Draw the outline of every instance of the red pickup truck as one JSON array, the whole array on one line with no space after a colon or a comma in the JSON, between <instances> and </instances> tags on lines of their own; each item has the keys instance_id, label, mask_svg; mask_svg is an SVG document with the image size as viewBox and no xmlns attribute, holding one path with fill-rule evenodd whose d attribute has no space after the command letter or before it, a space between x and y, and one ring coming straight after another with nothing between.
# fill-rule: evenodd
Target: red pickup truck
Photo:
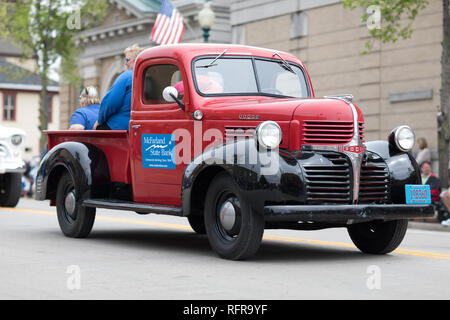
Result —
<instances>
[{"instance_id":1,"label":"red pickup truck","mask_svg":"<svg viewBox=\"0 0 450 320\"><path fill-rule=\"evenodd\" d=\"M415 141L413 130L406 126L396 127L384 141L365 142L364 137L364 119L358 107L353 104L351 95L316 98L305 66L292 54L259 48L234 45L183 44L150 48L138 55L133 76L132 103L129 130L117 131L47 131L49 151L42 160L37 179L36 200L51 199L50 205L56 205L58 220L63 233L70 237L87 237L93 227L96 208L122 209L141 213L165 214L186 217L195 232L206 233L211 246L221 257L234 260L247 258L255 254L260 245L264 229L277 228L304 230L315 230L334 227L345 227L356 246L363 252L377 254L392 252L400 243L406 232L408 219L433 216L433 209L429 202L429 191L423 186L417 164L410 153Z\"/></svg>"}]
</instances>

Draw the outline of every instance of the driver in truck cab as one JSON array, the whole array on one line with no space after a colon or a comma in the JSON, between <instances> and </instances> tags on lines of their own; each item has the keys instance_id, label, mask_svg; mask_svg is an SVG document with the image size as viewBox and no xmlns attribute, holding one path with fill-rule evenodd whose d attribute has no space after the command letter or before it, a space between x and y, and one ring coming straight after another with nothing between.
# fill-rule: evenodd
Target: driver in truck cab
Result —
<instances>
[{"instance_id":1,"label":"driver in truck cab","mask_svg":"<svg viewBox=\"0 0 450 320\"><path fill-rule=\"evenodd\" d=\"M127 67L126 71L119 75L111 88L102 100L101 103L99 113L98 120L94 127L95 130L128 130L130 117L131 105L132 85L133 71L136 59L142 49L136 44L124 50L125 58L125 63Z\"/></svg>"}]
</instances>

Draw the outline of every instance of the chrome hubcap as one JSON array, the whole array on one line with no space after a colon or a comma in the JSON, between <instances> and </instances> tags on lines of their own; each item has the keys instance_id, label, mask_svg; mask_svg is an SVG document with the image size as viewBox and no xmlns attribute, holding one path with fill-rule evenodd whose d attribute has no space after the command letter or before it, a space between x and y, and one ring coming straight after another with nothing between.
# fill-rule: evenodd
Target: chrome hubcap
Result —
<instances>
[{"instance_id":1,"label":"chrome hubcap","mask_svg":"<svg viewBox=\"0 0 450 320\"><path fill-rule=\"evenodd\" d=\"M75 218L75 211L76 201L74 191L71 191L66 195L65 200L65 208L67 212L70 217Z\"/></svg>"},{"instance_id":2,"label":"chrome hubcap","mask_svg":"<svg viewBox=\"0 0 450 320\"><path fill-rule=\"evenodd\" d=\"M222 205L220 209L220 221L223 228L228 232L230 232L233 228L235 224L236 218L236 211L234 206L233 203L228 200L222 204Z\"/></svg>"}]
</instances>

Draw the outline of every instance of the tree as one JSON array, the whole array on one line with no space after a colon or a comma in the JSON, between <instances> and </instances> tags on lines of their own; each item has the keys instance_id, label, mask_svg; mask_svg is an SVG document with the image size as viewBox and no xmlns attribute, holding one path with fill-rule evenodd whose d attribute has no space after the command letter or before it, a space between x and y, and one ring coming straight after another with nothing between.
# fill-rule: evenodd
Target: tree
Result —
<instances>
[{"instance_id":1,"label":"tree","mask_svg":"<svg viewBox=\"0 0 450 320\"><path fill-rule=\"evenodd\" d=\"M344 7L354 9L358 7L367 8L374 5L379 11L383 20L380 26L369 30L372 39L367 41L365 45L367 53L372 47L373 40L380 40L384 43L389 42L395 42L400 39L406 39L412 36L412 23L419 12L426 8L429 3L429 0L343 0ZM442 69L441 75L440 110L437 117L438 127L439 176L441 183L441 187L448 188L448 168L449 158L448 153L450 138L450 118L449 116L450 106L450 21L449 4L450 0L442 0L443 12L443 35L441 65ZM368 13L363 14L363 21L367 22L370 17ZM408 22L402 25L402 18L406 17Z\"/></svg>"},{"instance_id":2,"label":"tree","mask_svg":"<svg viewBox=\"0 0 450 320\"><path fill-rule=\"evenodd\" d=\"M36 58L37 66L34 72L40 76L42 87L41 91L40 120L40 131L48 129L48 94L49 74L53 65L60 60L62 77L71 84L80 83L81 79L77 73L76 58L80 52L75 43L74 37L77 33L98 23L104 17L108 5L106 0L16 0L0 2L0 38L9 39L23 51L23 60ZM41 149L46 143L46 136L41 133Z\"/></svg>"}]
</instances>

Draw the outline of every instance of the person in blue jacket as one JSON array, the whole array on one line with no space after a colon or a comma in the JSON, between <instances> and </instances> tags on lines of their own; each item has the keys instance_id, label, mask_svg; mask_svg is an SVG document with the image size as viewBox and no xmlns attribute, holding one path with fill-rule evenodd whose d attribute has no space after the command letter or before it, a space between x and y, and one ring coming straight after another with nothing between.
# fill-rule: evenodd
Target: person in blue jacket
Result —
<instances>
[{"instance_id":1,"label":"person in blue jacket","mask_svg":"<svg viewBox=\"0 0 450 320\"><path fill-rule=\"evenodd\" d=\"M97 123L93 126L97 130L129 130L129 124L131 107L132 85L133 71L136 58L142 50L137 44L135 44L124 51L127 70L118 76L113 85L101 102Z\"/></svg>"},{"instance_id":2,"label":"person in blue jacket","mask_svg":"<svg viewBox=\"0 0 450 320\"><path fill-rule=\"evenodd\" d=\"M70 121L70 125L69 130L92 130L97 120L100 107L100 100L96 88L92 86L88 86L81 91L80 98L80 104L81 108L77 109L73 114Z\"/></svg>"}]
</instances>

